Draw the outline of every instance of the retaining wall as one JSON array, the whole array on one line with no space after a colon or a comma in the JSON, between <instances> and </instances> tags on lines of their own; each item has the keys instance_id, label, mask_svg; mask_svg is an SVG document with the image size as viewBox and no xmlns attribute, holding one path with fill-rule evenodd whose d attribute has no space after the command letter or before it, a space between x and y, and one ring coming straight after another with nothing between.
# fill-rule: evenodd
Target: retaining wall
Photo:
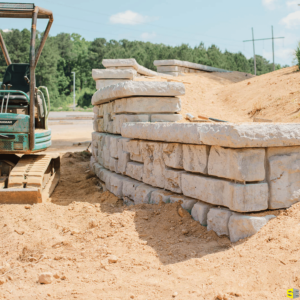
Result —
<instances>
[{"instance_id":1,"label":"retaining wall","mask_svg":"<svg viewBox=\"0 0 300 300\"><path fill-rule=\"evenodd\" d=\"M180 113L181 104L179 96L185 93L184 84L172 82L142 82L126 81L99 89L93 96L92 101L95 115L94 124L95 131L92 135L92 150L91 167L105 187L128 205L142 203L157 204L161 201L170 202L182 201L182 207L190 212L193 218L219 235L229 235L232 242L253 235L274 216L252 217L250 213L282 208L286 208L299 201L300 193L300 124L248 123L235 124L231 123L180 123L170 122L181 118Z\"/></svg>"}]
</instances>

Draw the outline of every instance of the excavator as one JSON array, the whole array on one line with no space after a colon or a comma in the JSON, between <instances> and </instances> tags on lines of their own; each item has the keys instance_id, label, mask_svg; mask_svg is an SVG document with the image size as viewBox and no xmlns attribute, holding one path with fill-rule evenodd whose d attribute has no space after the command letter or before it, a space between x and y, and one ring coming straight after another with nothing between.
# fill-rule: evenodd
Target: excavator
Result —
<instances>
[{"instance_id":1,"label":"excavator","mask_svg":"<svg viewBox=\"0 0 300 300\"><path fill-rule=\"evenodd\" d=\"M31 31L29 63L12 63L3 38L0 31L0 44L7 66L4 74L0 91L0 204L30 204L47 202L59 181L60 173L60 156L46 153L41 153L51 146L51 131L48 127L48 116L50 109L50 100L47 87L43 86L36 87L35 70L53 22L53 15L51 11L28 3L0 3L0 18L24 18L31 19ZM37 32L36 31L37 19L48 19L48 23L42 37L39 47L35 46Z\"/></svg>"}]
</instances>

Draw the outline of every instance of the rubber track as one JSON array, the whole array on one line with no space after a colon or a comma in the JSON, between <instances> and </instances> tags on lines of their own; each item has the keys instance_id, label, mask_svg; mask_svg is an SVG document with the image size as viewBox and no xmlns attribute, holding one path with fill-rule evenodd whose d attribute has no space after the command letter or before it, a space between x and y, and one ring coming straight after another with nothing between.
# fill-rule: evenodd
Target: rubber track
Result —
<instances>
[{"instance_id":1,"label":"rubber track","mask_svg":"<svg viewBox=\"0 0 300 300\"><path fill-rule=\"evenodd\" d=\"M8 183L8 188L36 188L43 189L43 179L46 171L53 157L49 155L24 155L10 173Z\"/></svg>"}]
</instances>

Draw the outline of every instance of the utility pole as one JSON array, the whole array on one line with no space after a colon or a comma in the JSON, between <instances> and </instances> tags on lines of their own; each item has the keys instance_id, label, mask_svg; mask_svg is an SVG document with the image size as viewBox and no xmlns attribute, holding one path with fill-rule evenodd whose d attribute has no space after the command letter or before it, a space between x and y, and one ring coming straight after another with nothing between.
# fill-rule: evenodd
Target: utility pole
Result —
<instances>
[{"instance_id":1,"label":"utility pole","mask_svg":"<svg viewBox=\"0 0 300 300\"><path fill-rule=\"evenodd\" d=\"M255 41L272 40L272 44L273 62L273 71L275 71L275 58L274 41L276 39L284 39L284 37L274 37L273 32L273 26L271 26L272 34L272 38L254 39L254 35L253 28L252 29L252 40L245 40L242 42L253 42L254 61L254 72L256 76L256 62L255 51L255 47L254 43Z\"/></svg>"},{"instance_id":2,"label":"utility pole","mask_svg":"<svg viewBox=\"0 0 300 300\"><path fill-rule=\"evenodd\" d=\"M75 72L72 72L73 76L73 111L75 111L75 95L76 97L75 92Z\"/></svg>"}]
</instances>

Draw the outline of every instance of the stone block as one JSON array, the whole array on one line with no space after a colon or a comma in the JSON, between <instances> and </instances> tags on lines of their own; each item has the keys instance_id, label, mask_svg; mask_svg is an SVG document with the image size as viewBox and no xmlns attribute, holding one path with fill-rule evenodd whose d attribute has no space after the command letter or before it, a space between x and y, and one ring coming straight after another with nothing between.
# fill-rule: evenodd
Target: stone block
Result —
<instances>
[{"instance_id":1,"label":"stone block","mask_svg":"<svg viewBox=\"0 0 300 300\"><path fill-rule=\"evenodd\" d=\"M193 207L191 213L191 214L195 221L197 221L203 226L207 226L207 215L210 209L214 207L213 205L208 204L201 201L197 201Z\"/></svg>"},{"instance_id":2,"label":"stone block","mask_svg":"<svg viewBox=\"0 0 300 300\"><path fill-rule=\"evenodd\" d=\"M99 114L99 106L93 106L93 111L94 115L98 116Z\"/></svg>"},{"instance_id":3,"label":"stone block","mask_svg":"<svg viewBox=\"0 0 300 300\"><path fill-rule=\"evenodd\" d=\"M110 157L109 170L116 173L120 173L118 171L118 159Z\"/></svg>"},{"instance_id":4,"label":"stone block","mask_svg":"<svg viewBox=\"0 0 300 300\"><path fill-rule=\"evenodd\" d=\"M185 94L185 88L183 83L171 82L165 82L127 81L128 82L123 82L116 85L105 87L95 92L92 98L92 104L96 105L108 102L112 100L129 97L138 96L179 96Z\"/></svg>"},{"instance_id":5,"label":"stone block","mask_svg":"<svg viewBox=\"0 0 300 300\"><path fill-rule=\"evenodd\" d=\"M167 190L169 190L176 193L182 193L181 176L186 173L186 172L182 170L178 170L169 168L166 168L165 171L165 184L164 188Z\"/></svg>"},{"instance_id":6,"label":"stone block","mask_svg":"<svg viewBox=\"0 0 300 300\"><path fill-rule=\"evenodd\" d=\"M126 206L128 206L135 205L134 201L133 201L127 197L123 197L123 201Z\"/></svg>"},{"instance_id":7,"label":"stone block","mask_svg":"<svg viewBox=\"0 0 300 300\"><path fill-rule=\"evenodd\" d=\"M104 111L104 105L99 105L98 108L98 117L102 117L103 119Z\"/></svg>"},{"instance_id":8,"label":"stone block","mask_svg":"<svg viewBox=\"0 0 300 300\"><path fill-rule=\"evenodd\" d=\"M300 200L300 147L278 147L274 148L267 148L267 158L268 170L269 170L267 179L270 188L269 209L274 209L285 208L289 207Z\"/></svg>"},{"instance_id":9,"label":"stone block","mask_svg":"<svg viewBox=\"0 0 300 300\"><path fill-rule=\"evenodd\" d=\"M207 169L209 150L209 146L203 145L195 145L185 144L187 145L183 145L183 168L187 171L191 172L207 174Z\"/></svg>"},{"instance_id":10,"label":"stone block","mask_svg":"<svg viewBox=\"0 0 300 300\"><path fill-rule=\"evenodd\" d=\"M124 151L126 143L131 139L124 138L120 138L119 140L118 138L118 172L124 175L125 175L126 171L126 168L127 164L130 160L130 155L128 152Z\"/></svg>"},{"instance_id":11,"label":"stone block","mask_svg":"<svg viewBox=\"0 0 300 300\"><path fill-rule=\"evenodd\" d=\"M120 138L123 138L120 136L111 135L110 138L110 143L109 147L110 151L110 156L114 158L118 158L118 142Z\"/></svg>"},{"instance_id":12,"label":"stone block","mask_svg":"<svg viewBox=\"0 0 300 300\"><path fill-rule=\"evenodd\" d=\"M163 146L163 158L166 165L167 166L171 168L179 169L183 169L183 145L178 143L164 143Z\"/></svg>"},{"instance_id":13,"label":"stone block","mask_svg":"<svg viewBox=\"0 0 300 300\"><path fill-rule=\"evenodd\" d=\"M212 230L217 233L218 236L226 235L228 236L229 235L229 231L228 226L229 220L233 213L229 210L224 208L211 208L208 213L207 216L207 229L208 231Z\"/></svg>"},{"instance_id":14,"label":"stone block","mask_svg":"<svg viewBox=\"0 0 300 300\"><path fill-rule=\"evenodd\" d=\"M125 79L132 80L137 76L137 72L134 70L123 70L103 69L93 69L92 72L92 76L94 80L105 79Z\"/></svg>"},{"instance_id":15,"label":"stone block","mask_svg":"<svg viewBox=\"0 0 300 300\"><path fill-rule=\"evenodd\" d=\"M212 146L210 151L208 163L208 174L214 176L221 177L244 182L249 181L262 181L266 178L265 169L265 149L245 148L247 149L237 149L225 148L217 146Z\"/></svg>"},{"instance_id":16,"label":"stone block","mask_svg":"<svg viewBox=\"0 0 300 300\"><path fill-rule=\"evenodd\" d=\"M142 154L141 152L140 145L140 141L138 140L131 140L126 143L126 151L130 153L130 159L134 161L141 162L143 162Z\"/></svg>"},{"instance_id":17,"label":"stone block","mask_svg":"<svg viewBox=\"0 0 300 300\"><path fill-rule=\"evenodd\" d=\"M143 182L156 187L164 188L165 184L165 165L162 152L163 147L163 143L151 142L144 141L140 143L140 145L143 159L144 163Z\"/></svg>"},{"instance_id":18,"label":"stone block","mask_svg":"<svg viewBox=\"0 0 300 300\"><path fill-rule=\"evenodd\" d=\"M197 201L193 199L186 197L182 195L174 195L170 197L170 203L179 202L177 201L182 201L182 202L181 206L190 213L191 213L193 207Z\"/></svg>"},{"instance_id":19,"label":"stone block","mask_svg":"<svg viewBox=\"0 0 300 300\"><path fill-rule=\"evenodd\" d=\"M123 196L127 197L132 200L134 200L135 193L138 186L142 185L143 183L130 178L126 178L123 183L123 188L122 190Z\"/></svg>"},{"instance_id":20,"label":"stone block","mask_svg":"<svg viewBox=\"0 0 300 300\"><path fill-rule=\"evenodd\" d=\"M94 173L95 172L94 167L97 161L96 161L95 157L91 156L90 163L90 171L91 169Z\"/></svg>"},{"instance_id":21,"label":"stone block","mask_svg":"<svg viewBox=\"0 0 300 300\"><path fill-rule=\"evenodd\" d=\"M143 179L143 175L144 165L140 163L136 162L128 162L126 168L126 175L137 180L142 181Z\"/></svg>"},{"instance_id":22,"label":"stone block","mask_svg":"<svg viewBox=\"0 0 300 300\"><path fill-rule=\"evenodd\" d=\"M180 67L176 66L158 66L157 69L158 72L176 72L181 71Z\"/></svg>"},{"instance_id":23,"label":"stone block","mask_svg":"<svg viewBox=\"0 0 300 300\"><path fill-rule=\"evenodd\" d=\"M133 198L135 204L144 204L142 203L149 204L150 202L151 196L152 192L153 192L158 189L153 187L146 184L141 184L136 188L134 196L134 200Z\"/></svg>"},{"instance_id":24,"label":"stone block","mask_svg":"<svg viewBox=\"0 0 300 300\"><path fill-rule=\"evenodd\" d=\"M151 204L159 204L160 202L161 201L165 203L169 203L170 201L170 197L174 195L174 193L173 193L159 189L157 189L157 190L151 193L150 205Z\"/></svg>"},{"instance_id":25,"label":"stone block","mask_svg":"<svg viewBox=\"0 0 300 300\"><path fill-rule=\"evenodd\" d=\"M100 171L100 177L99 177L101 181L105 182L106 187L110 192L111 188L110 183L110 179L111 177L114 173L104 168L103 167Z\"/></svg>"},{"instance_id":26,"label":"stone block","mask_svg":"<svg viewBox=\"0 0 300 300\"><path fill-rule=\"evenodd\" d=\"M122 193L123 188L123 184L125 177L121 175L116 174L112 173L110 177L110 192L112 193L120 199L122 199L123 195L123 191Z\"/></svg>"},{"instance_id":27,"label":"stone block","mask_svg":"<svg viewBox=\"0 0 300 300\"><path fill-rule=\"evenodd\" d=\"M137 113L135 114L144 113L173 113L181 111L181 99L177 97L135 97L131 98L126 98L120 99L115 101L114 112L119 114L122 113Z\"/></svg>"},{"instance_id":28,"label":"stone block","mask_svg":"<svg viewBox=\"0 0 300 300\"><path fill-rule=\"evenodd\" d=\"M94 166L94 172L99 179L100 179L100 172L103 168L99 163L95 163Z\"/></svg>"},{"instance_id":29,"label":"stone block","mask_svg":"<svg viewBox=\"0 0 300 300\"><path fill-rule=\"evenodd\" d=\"M128 115L122 114L120 115L115 115L112 117L114 122L113 127L113 132L116 134L120 134L121 132L121 128L123 124L123 123L130 122L149 122L150 118L150 116L145 114L135 115Z\"/></svg>"},{"instance_id":30,"label":"stone block","mask_svg":"<svg viewBox=\"0 0 300 300\"><path fill-rule=\"evenodd\" d=\"M111 168L110 167L110 152L108 147L106 146L104 146L102 152L103 166L107 169Z\"/></svg>"},{"instance_id":31,"label":"stone block","mask_svg":"<svg viewBox=\"0 0 300 300\"><path fill-rule=\"evenodd\" d=\"M151 122L177 122L181 120L182 120L182 115L178 114L152 114L151 117Z\"/></svg>"},{"instance_id":32,"label":"stone block","mask_svg":"<svg viewBox=\"0 0 300 300\"><path fill-rule=\"evenodd\" d=\"M102 79L100 80L96 80L96 89L98 90L105 87L112 85L113 85L126 81L130 80L128 79L120 79L110 80L106 79Z\"/></svg>"},{"instance_id":33,"label":"stone block","mask_svg":"<svg viewBox=\"0 0 300 300\"><path fill-rule=\"evenodd\" d=\"M261 211L268 208L268 183L242 184L232 182L225 180L201 176L202 175L187 174L187 173L182 175L181 179L182 181L182 190L184 195L212 204L224 206L229 208L234 211L243 212Z\"/></svg>"},{"instance_id":34,"label":"stone block","mask_svg":"<svg viewBox=\"0 0 300 300\"><path fill-rule=\"evenodd\" d=\"M160 73L170 76L175 76L175 77L179 76L180 73L178 72L171 72L165 71Z\"/></svg>"},{"instance_id":35,"label":"stone block","mask_svg":"<svg viewBox=\"0 0 300 300\"><path fill-rule=\"evenodd\" d=\"M251 236L257 233L261 228L267 224L270 219L275 218L275 216L273 215L269 215L261 217L248 216L244 215L237 214L233 214L230 218L228 224L230 240L233 243Z\"/></svg>"}]
</instances>

